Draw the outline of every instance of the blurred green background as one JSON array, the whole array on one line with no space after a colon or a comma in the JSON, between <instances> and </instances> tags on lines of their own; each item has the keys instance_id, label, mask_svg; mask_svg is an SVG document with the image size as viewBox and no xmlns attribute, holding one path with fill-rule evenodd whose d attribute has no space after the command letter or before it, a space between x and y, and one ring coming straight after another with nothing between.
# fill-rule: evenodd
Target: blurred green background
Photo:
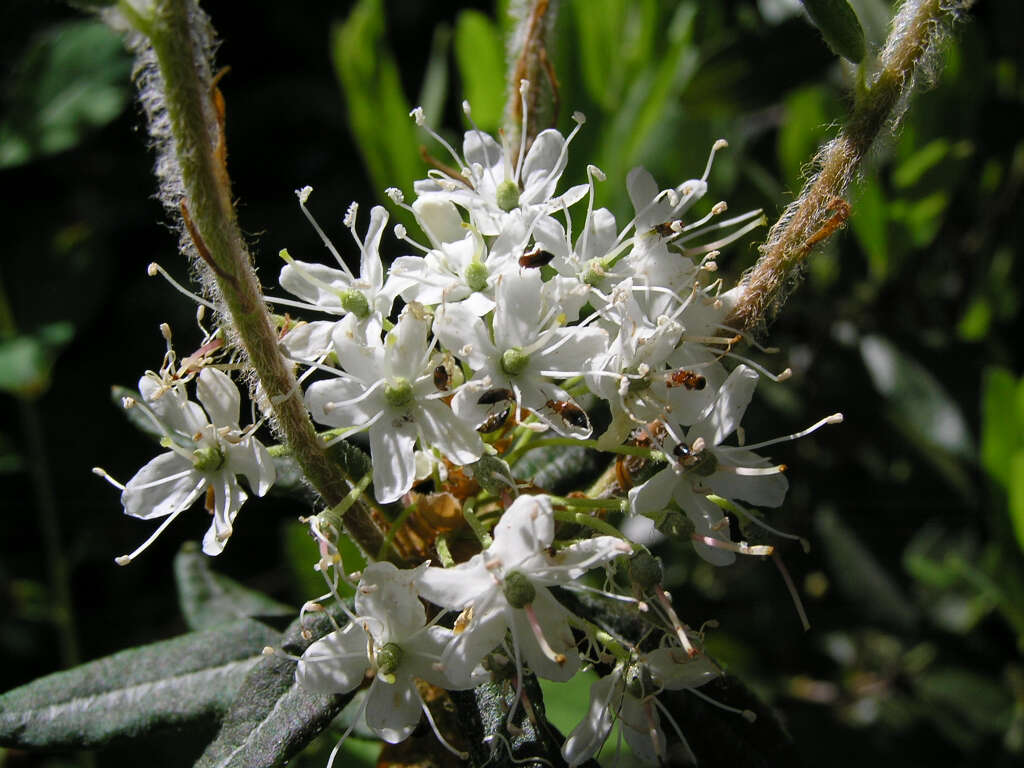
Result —
<instances>
[{"instance_id":1,"label":"blurred green background","mask_svg":"<svg viewBox=\"0 0 1024 768\"><path fill-rule=\"evenodd\" d=\"M897 133L883 136L851 196L852 224L811 258L806 279L770 330L769 342L783 351L761 361L795 373L785 384L763 383L744 427L754 442L794 431L839 409L846 423L772 451L790 470L790 498L767 521L810 540L811 550L775 540L809 613L812 629L805 633L772 561L747 560L718 571L698 560L688 546L662 548L679 613L693 625L717 618L707 648L776 708L806 765L853 766L880 760L907 766L1019 765L1024 747L1024 400L1020 330L1024 95L1024 6L1014 0L982 2L946 48L935 86L915 97ZM129 426L110 398L110 385L131 385L164 354L158 324L169 321L183 354L199 341L191 306L163 282L145 277L149 261L188 278L154 193L145 129L130 84L131 63L112 33L62 4L8 0L0 40L0 188L5 236L0 274L0 547L0 691L68 665L183 632L170 563L182 542L200 538L207 525L201 514L184 515L147 554L125 569L112 562L148 536L149 526L121 515L116 491L89 472L98 463L124 481L154 453L152 444ZM311 209L346 253L354 253L340 220L352 199L368 210L390 185L406 191L424 172L409 108L423 104L433 125L458 142L463 96L483 129L496 129L504 100L503 30L494 5L402 1L239 3L204 2L222 39L229 159L240 215L265 285L273 294L283 246L299 259L322 259L325 251L297 208L293 189L312 184ZM565 0L551 49L560 86L563 130L576 109L589 118L573 146L563 185L584 181L587 163L606 171L598 196L624 223L632 214L623 182L628 169L643 163L665 187L700 174L715 138L731 143L716 161L706 206L725 198L734 212L763 207L771 219L798 192L803 164L845 114L852 75L790 1ZM295 519L307 509L287 497L247 505L217 569L296 608L315 592L312 545ZM98 765L188 765L212 733L187 733L110 747L95 758ZM854 1L872 51L883 38L891 7L885 0ZM732 279L756 259L756 233L729 248L718 263ZM0 753L0 766L82 765L81 756ZM570 728L583 711L578 691L548 703ZM295 764L323 765L322 744ZM373 745L352 743L369 762ZM404 252L392 239L386 257Z\"/></svg>"}]
</instances>

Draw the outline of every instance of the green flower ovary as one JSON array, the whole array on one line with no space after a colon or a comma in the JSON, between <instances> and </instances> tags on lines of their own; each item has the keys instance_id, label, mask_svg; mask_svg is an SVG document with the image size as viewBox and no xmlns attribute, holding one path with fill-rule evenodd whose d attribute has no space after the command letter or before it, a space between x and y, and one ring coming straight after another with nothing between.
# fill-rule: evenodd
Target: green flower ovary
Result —
<instances>
[{"instance_id":1,"label":"green flower ovary","mask_svg":"<svg viewBox=\"0 0 1024 768\"><path fill-rule=\"evenodd\" d=\"M473 260L465 269L464 277L469 288L475 292L483 291L487 286L487 282L489 275L487 267L481 261Z\"/></svg>"},{"instance_id":2,"label":"green flower ovary","mask_svg":"<svg viewBox=\"0 0 1024 768\"><path fill-rule=\"evenodd\" d=\"M496 189L496 201L499 208L507 213L519 206L520 191L517 183L511 180L507 180L500 183Z\"/></svg>"},{"instance_id":3,"label":"green flower ovary","mask_svg":"<svg viewBox=\"0 0 1024 768\"><path fill-rule=\"evenodd\" d=\"M504 576L504 594L509 604L514 608L523 608L532 603L536 596L536 589L527 577L519 571L511 571Z\"/></svg>"},{"instance_id":4,"label":"green flower ovary","mask_svg":"<svg viewBox=\"0 0 1024 768\"><path fill-rule=\"evenodd\" d=\"M502 353L501 360L501 366L504 372L511 376L516 376L523 372L529 363L529 355L518 348L511 348L506 350Z\"/></svg>"},{"instance_id":5,"label":"green flower ovary","mask_svg":"<svg viewBox=\"0 0 1024 768\"><path fill-rule=\"evenodd\" d=\"M403 651L399 645L393 642L388 642L377 651L376 658L377 667L379 675L390 676L396 671L401 663L403 655Z\"/></svg>"},{"instance_id":6,"label":"green flower ovary","mask_svg":"<svg viewBox=\"0 0 1024 768\"><path fill-rule=\"evenodd\" d=\"M364 318L370 315L370 308L369 303L365 295L360 291L353 289L348 289L340 293L340 298L343 309L359 318Z\"/></svg>"},{"instance_id":7,"label":"green flower ovary","mask_svg":"<svg viewBox=\"0 0 1024 768\"><path fill-rule=\"evenodd\" d=\"M385 387L384 392L387 403L392 407L399 408L406 406L413 400L413 388L409 380L403 377L396 377L389 382Z\"/></svg>"},{"instance_id":8,"label":"green flower ovary","mask_svg":"<svg viewBox=\"0 0 1024 768\"><path fill-rule=\"evenodd\" d=\"M225 459L223 452L216 446L209 445L205 445L193 451L193 462L195 469L204 472L211 472L216 471L223 466Z\"/></svg>"}]
</instances>

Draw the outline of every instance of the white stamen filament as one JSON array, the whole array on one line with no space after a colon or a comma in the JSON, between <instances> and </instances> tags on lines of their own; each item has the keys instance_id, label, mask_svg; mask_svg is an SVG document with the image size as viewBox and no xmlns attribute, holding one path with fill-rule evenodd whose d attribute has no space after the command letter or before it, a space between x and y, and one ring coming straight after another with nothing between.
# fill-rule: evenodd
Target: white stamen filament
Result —
<instances>
[{"instance_id":1,"label":"white stamen filament","mask_svg":"<svg viewBox=\"0 0 1024 768\"><path fill-rule=\"evenodd\" d=\"M198 304L206 307L214 311L218 311L216 305L189 290L176 281L165 269L156 262L152 262L147 269L147 273L151 276L158 274L164 278L167 282L179 292Z\"/></svg>"},{"instance_id":2,"label":"white stamen filament","mask_svg":"<svg viewBox=\"0 0 1024 768\"><path fill-rule=\"evenodd\" d=\"M522 609L526 616L532 631L543 654L552 661L561 666L568 660L564 654L555 652L551 647L545 637L533 607L532 603L525 605Z\"/></svg>"},{"instance_id":3,"label":"white stamen filament","mask_svg":"<svg viewBox=\"0 0 1024 768\"><path fill-rule=\"evenodd\" d=\"M310 211L306 207L305 203L311 191L311 187L306 187L297 192L300 208L329 251L334 257L343 270L355 281L355 278L338 251L317 222Z\"/></svg>"},{"instance_id":4,"label":"white stamen filament","mask_svg":"<svg viewBox=\"0 0 1024 768\"><path fill-rule=\"evenodd\" d=\"M98 476L100 476L115 487L122 491L125 491L125 485L119 482L108 473L102 467L93 467L92 472Z\"/></svg>"},{"instance_id":5,"label":"white stamen filament","mask_svg":"<svg viewBox=\"0 0 1024 768\"><path fill-rule=\"evenodd\" d=\"M837 412L820 420L806 429L792 434L750 445L744 446L747 450L755 450L772 445L784 442L795 440L806 436L816 431L820 428L826 425L842 423L844 418L842 413Z\"/></svg>"},{"instance_id":6,"label":"white stamen filament","mask_svg":"<svg viewBox=\"0 0 1024 768\"><path fill-rule=\"evenodd\" d=\"M115 558L115 563L121 566L127 565L148 548L160 535L176 518L180 514L191 506L195 500L194 494L202 489L206 483L205 478L187 495L184 502L168 516L147 540L129 555L123 555Z\"/></svg>"},{"instance_id":7,"label":"white stamen filament","mask_svg":"<svg viewBox=\"0 0 1024 768\"><path fill-rule=\"evenodd\" d=\"M715 548L734 552L740 554L755 556L770 556L774 551L774 547L770 545L750 545L746 542L734 542L694 533L692 537L694 541Z\"/></svg>"},{"instance_id":8,"label":"white stamen filament","mask_svg":"<svg viewBox=\"0 0 1024 768\"><path fill-rule=\"evenodd\" d=\"M718 250L727 245L733 242L754 229L767 223L767 219L762 215L761 217L722 239L705 245L690 249L684 249L684 254L690 256L702 254L714 250Z\"/></svg>"}]
</instances>

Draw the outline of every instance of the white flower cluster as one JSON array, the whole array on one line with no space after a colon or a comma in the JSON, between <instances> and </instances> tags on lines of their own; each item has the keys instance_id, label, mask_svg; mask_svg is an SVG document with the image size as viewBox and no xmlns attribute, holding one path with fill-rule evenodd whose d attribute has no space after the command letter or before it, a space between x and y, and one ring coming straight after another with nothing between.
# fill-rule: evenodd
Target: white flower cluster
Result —
<instances>
[{"instance_id":1,"label":"white flower cluster","mask_svg":"<svg viewBox=\"0 0 1024 768\"><path fill-rule=\"evenodd\" d=\"M460 564L438 546L445 568L424 563L406 571L384 561L367 566L358 583L348 623L312 645L298 662L297 679L318 692L348 692L372 679L362 705L369 728L389 743L407 738L425 711L415 679L453 690L473 687L507 664L521 682L524 666L548 680L567 681L585 664L610 670L592 689L590 710L565 743L564 756L572 766L596 755L616 721L636 755L663 760L666 749L656 694L663 689L696 688L719 673L673 610L653 558L609 523L571 511L592 505L625 512L625 531L652 521L689 535L698 554L718 566L731 563L737 553L766 554L772 549L733 541L725 510L742 510L738 502L775 508L788 490L783 468L752 452L773 442L743 447L740 423L762 370L749 361L725 368L740 337L724 323L736 297L715 278L717 250L764 221L759 211L723 220L724 202L697 219L689 213L705 193L717 141L702 176L664 190L640 167L626 179L635 215L622 229L608 209L593 207L598 168L588 168L588 183L557 192L572 137L584 121L578 114L572 135L547 130L514 149L473 128L465 133L461 155L445 143L455 166L442 165L419 183L411 206L396 189L388 195L413 215L427 241L419 244L399 224L394 233L417 252L397 258L386 271L379 252L389 213L373 207L366 235L359 237L355 204L344 218L362 257L355 275L305 207L312 189L298 191L300 206L337 260L335 267L295 259L285 251L280 284L298 299L272 299L273 304L321 312L329 320L282 320L280 348L303 372L304 400L314 420L340 437L367 431L376 502L415 504L414 485L427 479L474 520L480 548ZM244 496L236 474L261 496L275 479L268 451L238 424L239 392L224 372L194 362L142 378L139 403L162 433L169 452L151 461L123 488L122 503L130 516L174 518L205 493L214 522L203 544L208 555L220 553ZM620 456L608 498L554 497L516 478L516 462L526 451L542 445L580 445ZM606 570L605 588L632 602L654 632L629 642L573 613L558 595L587 588L578 579L599 566ZM314 524L324 557L319 564L334 596L343 571L329 535ZM556 520L571 520L605 533L568 542L556 539ZM476 481L469 493L447 485L449 473ZM186 398L185 387L193 377L205 412ZM631 577L624 588L614 566ZM429 621L424 600L438 609Z\"/></svg>"}]
</instances>

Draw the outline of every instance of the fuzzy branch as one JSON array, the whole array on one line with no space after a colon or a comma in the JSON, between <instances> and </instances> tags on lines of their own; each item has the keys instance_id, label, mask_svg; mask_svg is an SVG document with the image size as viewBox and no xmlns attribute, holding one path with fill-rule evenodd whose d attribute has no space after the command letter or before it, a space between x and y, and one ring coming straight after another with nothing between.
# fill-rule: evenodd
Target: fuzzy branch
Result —
<instances>
[{"instance_id":1,"label":"fuzzy branch","mask_svg":"<svg viewBox=\"0 0 1024 768\"><path fill-rule=\"evenodd\" d=\"M727 322L734 327L758 333L772 320L797 283L806 257L816 243L822 241L845 221L848 207L842 199L876 138L885 126L897 122L916 83L930 74L938 48L952 21L972 4L974 0L907 0L893 19L889 37L880 55L879 70L872 83L859 93L849 120L836 138L823 145L814 158L815 172L805 185L798 199L789 205L769 232L758 261L742 280L743 291Z\"/></svg>"},{"instance_id":2,"label":"fuzzy branch","mask_svg":"<svg viewBox=\"0 0 1024 768\"><path fill-rule=\"evenodd\" d=\"M140 91L158 153L157 170L164 205L178 214L187 251L200 258L194 262L207 284L205 289L220 301L257 378L275 419L275 425L310 483L330 507L344 500L351 486L341 467L330 459L308 416L292 369L279 351L277 337L248 251L238 226L226 164L223 102L210 69L214 37L207 18L195 0L155 0L146 11L136 10L125 0L117 6L137 34L128 38L139 58ZM365 505L358 501L344 516L345 529L366 553L377 553L383 540Z\"/></svg>"}]
</instances>

